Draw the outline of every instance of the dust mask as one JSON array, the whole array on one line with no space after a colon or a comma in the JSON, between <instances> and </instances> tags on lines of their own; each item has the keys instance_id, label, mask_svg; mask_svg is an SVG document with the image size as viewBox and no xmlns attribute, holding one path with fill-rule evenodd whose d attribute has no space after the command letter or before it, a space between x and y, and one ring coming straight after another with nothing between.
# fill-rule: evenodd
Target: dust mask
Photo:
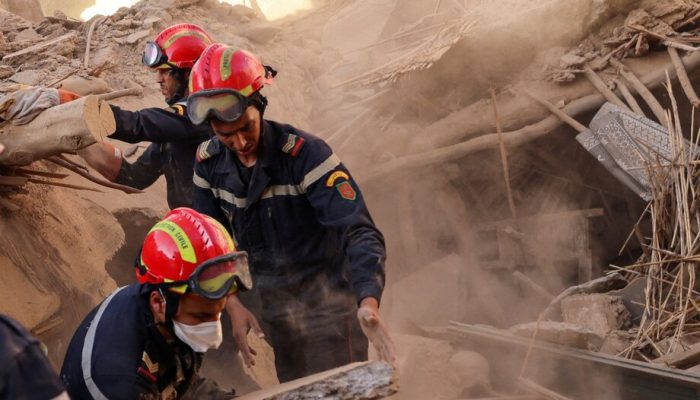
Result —
<instances>
[{"instance_id":1,"label":"dust mask","mask_svg":"<svg viewBox=\"0 0 700 400\"><path fill-rule=\"evenodd\" d=\"M222 326L220 320L202 323L195 325L186 325L173 320L174 331L176 336L183 342L193 349L195 352L202 353L206 352L208 349L217 348L221 345L223 339Z\"/></svg>"}]
</instances>

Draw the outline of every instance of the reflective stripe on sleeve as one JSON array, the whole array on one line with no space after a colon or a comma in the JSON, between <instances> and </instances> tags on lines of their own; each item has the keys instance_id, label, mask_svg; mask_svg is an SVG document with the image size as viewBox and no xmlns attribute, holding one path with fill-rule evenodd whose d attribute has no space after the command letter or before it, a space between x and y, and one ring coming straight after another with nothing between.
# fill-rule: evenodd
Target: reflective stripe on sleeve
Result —
<instances>
[{"instance_id":1,"label":"reflective stripe on sleeve","mask_svg":"<svg viewBox=\"0 0 700 400\"><path fill-rule=\"evenodd\" d=\"M339 165L342 161L333 153L324 161L306 174L300 186L303 192L307 191L308 187L318 180L326 174L331 171Z\"/></svg>"},{"instance_id":2,"label":"reflective stripe on sleeve","mask_svg":"<svg viewBox=\"0 0 700 400\"><path fill-rule=\"evenodd\" d=\"M210 188L214 196L215 197L225 201L233 205L238 208L245 208L247 200L247 198L236 197L234 194L226 190L219 188Z\"/></svg>"},{"instance_id":3,"label":"reflective stripe on sleeve","mask_svg":"<svg viewBox=\"0 0 700 400\"><path fill-rule=\"evenodd\" d=\"M265 189L261 197L263 199L269 198L277 196L296 196L301 195L305 193L300 186L296 185L274 185Z\"/></svg>"},{"instance_id":4,"label":"reflective stripe on sleeve","mask_svg":"<svg viewBox=\"0 0 700 400\"><path fill-rule=\"evenodd\" d=\"M126 287L126 286L116 289L109 297L108 297L103 301L90 324L87 334L86 334L82 350L81 365L84 380L87 388L94 400L107 400L106 396L103 395L92 378L91 364L96 332L100 320L105 310L116 294Z\"/></svg>"},{"instance_id":5,"label":"reflective stripe on sleeve","mask_svg":"<svg viewBox=\"0 0 700 400\"><path fill-rule=\"evenodd\" d=\"M193 183L198 187L204 189L210 189L211 187L210 183L206 180L195 173L194 172L193 179Z\"/></svg>"}]
</instances>

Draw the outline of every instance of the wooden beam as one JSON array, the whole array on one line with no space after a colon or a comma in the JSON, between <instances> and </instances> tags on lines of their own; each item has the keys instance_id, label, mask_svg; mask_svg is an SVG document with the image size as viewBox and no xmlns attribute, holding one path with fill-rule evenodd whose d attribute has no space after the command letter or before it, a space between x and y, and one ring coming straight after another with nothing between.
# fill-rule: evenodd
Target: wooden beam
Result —
<instances>
[{"instance_id":1,"label":"wooden beam","mask_svg":"<svg viewBox=\"0 0 700 400\"><path fill-rule=\"evenodd\" d=\"M694 89L686 71L684 67L677 49L673 47L668 47L667 50L669 54L677 74L680 83L682 88L693 107L697 108L700 107L700 99Z\"/></svg>"},{"instance_id":2,"label":"wooden beam","mask_svg":"<svg viewBox=\"0 0 700 400\"><path fill-rule=\"evenodd\" d=\"M96 96L101 100L111 100L122 97L129 96L142 96L143 92L142 88L135 87L123 89L110 92L98 95Z\"/></svg>"},{"instance_id":3,"label":"wooden beam","mask_svg":"<svg viewBox=\"0 0 700 400\"><path fill-rule=\"evenodd\" d=\"M368 400L384 398L398 392L396 371L388 364L375 361L371 362L358 362L295 380L273 387L248 394L237 398L237 400L275 400L298 399L320 399L324 398Z\"/></svg>"},{"instance_id":4,"label":"wooden beam","mask_svg":"<svg viewBox=\"0 0 700 400\"><path fill-rule=\"evenodd\" d=\"M607 85L589 66L584 66L584 72L587 78L590 82L606 99L608 101L626 110L631 111L623 101L618 98L616 94L609 89Z\"/></svg>"},{"instance_id":5,"label":"wooden beam","mask_svg":"<svg viewBox=\"0 0 700 400\"><path fill-rule=\"evenodd\" d=\"M116 124L112 112L100 111L100 102L96 96L87 96L68 103L46 109L27 125L8 125L0 129L0 140L5 146L5 151L0 154L0 164L4 165L25 166L36 160L46 158L63 152L74 152L98 141L107 136ZM105 106L105 110L110 108Z\"/></svg>"},{"instance_id":6,"label":"wooden beam","mask_svg":"<svg viewBox=\"0 0 700 400\"><path fill-rule=\"evenodd\" d=\"M63 179L69 176L68 174L56 173L44 171L34 170L22 168L16 168L13 172L23 175L27 175L40 176L58 179Z\"/></svg>"},{"instance_id":7,"label":"wooden beam","mask_svg":"<svg viewBox=\"0 0 700 400\"><path fill-rule=\"evenodd\" d=\"M460 143L420 153L407 155L379 165L375 165L363 176L357 177L360 182L384 181L394 174L399 173L405 174L408 170L456 160L476 152L489 149L495 150L499 143L497 133L488 133ZM538 122L503 134L504 142L509 146L517 146L544 136L563 124L558 117L550 116ZM670 64L646 74L640 81L629 72L621 70L621 74L627 78L633 78L634 90L649 90L645 87L656 87L666 82L666 72L672 80L676 78L676 72ZM593 94L582 97L567 104L562 111L570 116L574 116L597 109L604 103L605 99L601 94ZM690 71L700 67L700 52L695 52L682 59L686 70ZM661 108L660 122L665 125L665 117ZM625 66L612 58L611 63L618 66Z\"/></svg>"},{"instance_id":8,"label":"wooden beam","mask_svg":"<svg viewBox=\"0 0 700 400\"><path fill-rule=\"evenodd\" d=\"M655 363L665 364L665 365L682 369L688 368L700 364L700 343L692 346L688 349L674 352L660 357L652 361Z\"/></svg>"},{"instance_id":9,"label":"wooden beam","mask_svg":"<svg viewBox=\"0 0 700 400\"><path fill-rule=\"evenodd\" d=\"M470 339L471 343L483 346L490 344L504 349L510 357L514 356L515 350L520 349L524 352L530 345L537 355L574 365L589 372L605 375L609 379L619 379L621 384L619 388L627 393L640 393L639 397L625 397L623 392L621 398L649 399L668 398L672 397L657 397L660 393L672 392L678 394L674 399L691 399L696 400L700 392L700 375L680 370L676 370L651 363L625 359L610 355L585 350L575 349L563 346L516 336L508 331L482 325L470 325L452 321L448 325L448 332L452 333L456 338ZM645 391L640 391L643 386Z\"/></svg>"},{"instance_id":10,"label":"wooden beam","mask_svg":"<svg viewBox=\"0 0 700 400\"><path fill-rule=\"evenodd\" d=\"M74 40L77 36L77 32L71 30L71 32L50 40L36 44L21 50L5 55L2 59L2 61L7 62L13 59L23 55L31 53L35 53L39 51L62 42L69 40Z\"/></svg>"},{"instance_id":11,"label":"wooden beam","mask_svg":"<svg viewBox=\"0 0 700 400\"><path fill-rule=\"evenodd\" d=\"M28 178L19 176L4 176L0 175L0 185L5 186L21 186L25 185L28 181Z\"/></svg>"}]
</instances>

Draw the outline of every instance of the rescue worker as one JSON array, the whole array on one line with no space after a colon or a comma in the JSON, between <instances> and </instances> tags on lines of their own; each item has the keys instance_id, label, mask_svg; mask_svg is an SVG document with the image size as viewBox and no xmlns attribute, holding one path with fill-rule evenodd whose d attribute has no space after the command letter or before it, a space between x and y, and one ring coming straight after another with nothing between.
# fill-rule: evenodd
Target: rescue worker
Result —
<instances>
[{"instance_id":1,"label":"rescue worker","mask_svg":"<svg viewBox=\"0 0 700 400\"><path fill-rule=\"evenodd\" d=\"M237 251L232 239L223 226L213 219L188 208L179 208L172 211L152 228L146 237L136 263L136 274L139 282L116 290L88 315L76 331L69 346L60 375L71 397L77 399L181 399L190 387L197 385L198 394L187 394L187 398L207 398L218 399L231 398L232 394L222 392L212 384L201 384L197 374L202 361L203 353L220 345L222 338L220 317L228 297L235 297L236 291L250 289L252 284L248 270L246 253Z\"/></svg>"},{"instance_id":2,"label":"rescue worker","mask_svg":"<svg viewBox=\"0 0 700 400\"><path fill-rule=\"evenodd\" d=\"M9 317L0 315L0 399L7 400L42 400L51 399L69 400L64 388L46 356L39 341L29 332L16 321Z\"/></svg>"},{"instance_id":3,"label":"rescue worker","mask_svg":"<svg viewBox=\"0 0 700 400\"><path fill-rule=\"evenodd\" d=\"M251 270L262 309L256 312L268 329L267 336L274 350L278 379L283 382L356 361L366 360L368 356L367 334L383 360L394 363L393 344L381 320L378 308L385 281L385 246L383 236L373 223L360 191L347 169L324 141L292 126L263 119L267 101L259 90L271 83L276 72L263 64L251 52L215 43L206 49L192 70L187 111L194 124L209 122L216 136L198 147L195 169L194 208L215 218L227 227L240 247L250 254ZM249 328L259 332L257 320L238 299L231 298L227 305L237 343L247 364L252 364L253 356L245 338Z\"/></svg>"},{"instance_id":4,"label":"rescue worker","mask_svg":"<svg viewBox=\"0 0 700 400\"><path fill-rule=\"evenodd\" d=\"M198 145L213 136L208 126L194 126L187 117L186 110L187 84L191 67L203 51L211 42L209 35L199 26L185 23L171 26L158 34L154 40L147 43L142 59L143 64L154 71L168 108L148 108L133 112L111 105L116 121L116 130L109 138L131 143L146 141L152 142L134 163L127 162L119 149L105 142L98 143L79 152L93 168L110 181L141 189L151 186L161 175L165 175L167 186L167 199L169 208L190 207L192 203L192 177L195 152Z\"/></svg>"}]
</instances>

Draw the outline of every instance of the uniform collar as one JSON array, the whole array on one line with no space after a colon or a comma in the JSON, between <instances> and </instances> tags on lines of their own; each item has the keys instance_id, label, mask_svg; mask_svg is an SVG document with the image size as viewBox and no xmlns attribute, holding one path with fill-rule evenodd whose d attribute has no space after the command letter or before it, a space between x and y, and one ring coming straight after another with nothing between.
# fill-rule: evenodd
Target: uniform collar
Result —
<instances>
[{"instance_id":1,"label":"uniform collar","mask_svg":"<svg viewBox=\"0 0 700 400\"><path fill-rule=\"evenodd\" d=\"M260 199L263 193L268 186L271 180L268 171L276 166L276 137L275 132L267 121L263 120L261 128L262 146L261 152L254 168L249 187L246 205L246 210Z\"/></svg>"},{"instance_id":2,"label":"uniform collar","mask_svg":"<svg viewBox=\"0 0 700 400\"><path fill-rule=\"evenodd\" d=\"M263 120L262 127L262 139L263 145L262 152L259 159L261 167L264 169L276 168L279 164L276 162L279 156L279 135L267 120Z\"/></svg>"}]
</instances>

